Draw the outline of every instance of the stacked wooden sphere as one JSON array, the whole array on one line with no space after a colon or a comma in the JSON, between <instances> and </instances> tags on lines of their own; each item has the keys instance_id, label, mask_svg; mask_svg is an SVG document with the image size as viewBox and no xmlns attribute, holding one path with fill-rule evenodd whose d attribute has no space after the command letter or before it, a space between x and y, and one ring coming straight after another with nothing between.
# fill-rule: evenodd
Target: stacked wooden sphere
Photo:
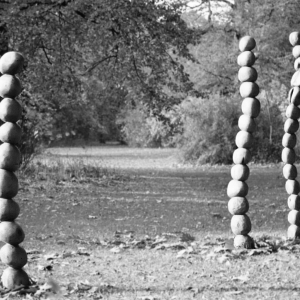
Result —
<instances>
[{"instance_id":1,"label":"stacked wooden sphere","mask_svg":"<svg viewBox=\"0 0 300 300\"><path fill-rule=\"evenodd\" d=\"M291 80L291 85L292 87L289 93L288 98L289 104L286 110L286 115L287 119L284 125L284 133L282 141L282 144L284 148L282 152L282 160L284 164L283 171L283 175L286 180L285 188L287 193L291 196L288 197L288 204L290 211L288 215L288 222L291 224L288 229L288 238L294 239L300 236L300 198L298 195L300 191L300 187L299 183L296 179L297 175L297 169L295 165L296 155L294 149L297 141L296 134L299 128L299 124L298 120L300 117L300 110L298 106L300 105L300 32L292 32L289 37L290 42L293 47L293 55L296 60L294 66L296 71Z\"/></svg>"},{"instance_id":2,"label":"stacked wooden sphere","mask_svg":"<svg viewBox=\"0 0 300 300\"><path fill-rule=\"evenodd\" d=\"M0 257L2 262L9 266L4 271L1 278L4 287L10 289L23 285L27 286L31 283L26 272L22 269L27 262L27 253L19 244L23 242L25 235L21 227L15 220L18 216L20 211L19 205L12 199L18 194L18 179L14 172L19 168L21 161L21 154L18 145L20 143L22 131L20 127L17 123L20 119L22 114L22 107L15 98L21 93L22 89L20 81L15 75L23 69L24 57L19 52L7 52L0 58L0 71L3 75L0 78L0 96L3 98L0 103L0 119L4 122L0 129L0 141L2 142L0 146L0 241L7 243L0 249Z\"/></svg>"},{"instance_id":3,"label":"stacked wooden sphere","mask_svg":"<svg viewBox=\"0 0 300 300\"><path fill-rule=\"evenodd\" d=\"M254 248L253 240L248 234L251 230L251 221L247 214L249 208L249 204L246 197L248 193L248 186L246 182L250 173L248 165L251 159L251 155L249 149L252 145L254 140L253 133L256 128L256 123L254 119L260 114L260 101L255 98L259 93L259 87L255 82L257 79L257 71L252 67L255 62L256 58L252 51L256 45L255 40L249 36L244 36L239 43L239 48L241 52L237 60L239 67L238 78L241 83L240 88L240 94L244 99L242 103L242 109L243 115L240 116L238 123L240 131L237 133L235 142L237 147L233 154L233 159L234 165L231 170L231 174L232 180L229 182L227 190L228 197L231 198L228 203L228 210L233 215L231 221L231 231L235 234L234 243L235 248Z\"/></svg>"}]
</instances>

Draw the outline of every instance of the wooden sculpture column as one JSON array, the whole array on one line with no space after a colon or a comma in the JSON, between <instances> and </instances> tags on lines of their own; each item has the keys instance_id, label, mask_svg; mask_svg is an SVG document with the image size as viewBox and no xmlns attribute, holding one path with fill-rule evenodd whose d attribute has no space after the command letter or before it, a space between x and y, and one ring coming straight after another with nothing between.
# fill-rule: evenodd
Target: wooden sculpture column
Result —
<instances>
[{"instance_id":1,"label":"wooden sculpture column","mask_svg":"<svg viewBox=\"0 0 300 300\"><path fill-rule=\"evenodd\" d=\"M251 230L251 221L247 214L249 208L249 204L246 197L248 193L248 186L246 182L250 173L249 167L247 165L251 159L251 155L249 149L253 143L253 133L256 128L256 123L254 119L260 114L260 101L255 98L259 93L259 87L255 82L257 79L257 71L252 67L256 59L252 51L256 45L255 40L249 36L244 36L239 43L239 48L241 53L238 57L237 62L240 67L238 74L238 78L241 83L240 88L240 94L244 99L242 103L242 109L243 115L240 116L238 123L240 131L237 133L235 142L237 147L233 154L233 159L234 165L231 170L231 174L232 180L228 183L227 194L230 199L228 205L229 212L233 215L231 221L231 229L235 236L233 245L237 248L254 248L253 240L248 234Z\"/></svg>"},{"instance_id":2,"label":"wooden sculpture column","mask_svg":"<svg viewBox=\"0 0 300 300\"><path fill-rule=\"evenodd\" d=\"M3 75L0 78L0 96L3 98L0 103L0 118L4 123L0 128L0 139L1 143L0 148L0 241L7 243L0 249L0 257L2 262L8 266L4 271L1 278L3 286L8 289L12 289L18 286L29 286L30 282L28 274L22 269L27 262L27 253L19 244L23 242L25 235L20 225L14 221L18 216L20 211L19 206L13 199L18 194L18 179L14 172L19 168L21 161L21 154L18 148L21 138L22 131L17 122L21 117L22 113L22 109L20 104L15 98L21 93L22 89L20 81L15 75L23 69L24 58L19 52L8 52L0 58L0 71Z\"/></svg>"},{"instance_id":3,"label":"wooden sculpture column","mask_svg":"<svg viewBox=\"0 0 300 300\"><path fill-rule=\"evenodd\" d=\"M283 175L286 180L285 188L287 193L291 196L288 197L288 204L290 211L288 215L288 222L291 224L288 229L288 238L293 239L300 237L300 228L299 230L300 222L300 200L299 196L300 188L299 182L296 180L297 174L297 169L295 165L296 155L294 149L297 141L296 134L299 128L299 124L298 120L300 116L300 110L298 106L300 105L300 63L300 36L299 32L292 32L289 37L290 42L293 47L293 55L296 60L295 61L294 67L296 71L291 80L291 84L292 88L289 93L288 98L289 104L286 110L286 116L287 118L284 125L284 133L282 141L282 144L284 148L282 152L282 160L284 164L283 171Z\"/></svg>"}]
</instances>

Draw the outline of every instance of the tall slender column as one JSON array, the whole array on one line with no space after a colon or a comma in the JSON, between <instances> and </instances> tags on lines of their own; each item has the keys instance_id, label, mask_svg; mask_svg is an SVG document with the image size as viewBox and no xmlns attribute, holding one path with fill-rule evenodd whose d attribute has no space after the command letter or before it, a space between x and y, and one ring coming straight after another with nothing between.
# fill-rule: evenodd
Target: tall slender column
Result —
<instances>
[{"instance_id":1,"label":"tall slender column","mask_svg":"<svg viewBox=\"0 0 300 300\"><path fill-rule=\"evenodd\" d=\"M237 60L239 67L238 78L241 83L240 88L240 94L244 99L242 103L242 114L239 119L238 124L240 131L237 133L235 142L237 147L233 154L233 159L234 165L231 170L231 175L232 179L229 183L227 189L227 194L230 199L228 203L228 210L233 215L231 221L231 229L235 236L233 245L237 248L254 248L253 240L248 234L251 230L251 221L247 214L249 207L249 203L246 197L248 193L248 186L246 182L250 173L249 167L247 165L251 159L251 154L249 150L253 143L253 133L256 128L256 123L254 119L260 114L260 101L255 98L259 93L259 87L255 82L258 76L256 70L252 67L256 59L252 51L256 46L255 40L249 36L244 36L239 43L239 49L241 52Z\"/></svg>"},{"instance_id":2,"label":"tall slender column","mask_svg":"<svg viewBox=\"0 0 300 300\"><path fill-rule=\"evenodd\" d=\"M21 93L22 89L20 81L16 76L23 68L24 57L19 53L11 51L3 55L0 60L0 71L3 75L0 78L0 96L3 98L0 103L0 118L4 123L0 128L0 139L2 143L0 147L0 241L7 243L0 249L0 257L2 262L9 266L4 271L1 278L3 286L8 289L12 289L18 286L30 286L30 280L23 268L27 262L27 253L19 244L23 242L25 235L21 227L15 220L18 216L20 211L19 205L12 199L18 194L18 179L14 172L19 168L21 161L21 154L18 146L21 140L22 131L20 127L17 123L22 114L22 107L15 98Z\"/></svg>"},{"instance_id":3,"label":"tall slender column","mask_svg":"<svg viewBox=\"0 0 300 300\"><path fill-rule=\"evenodd\" d=\"M296 71L291 80L291 85L292 87L289 93L288 98L289 104L286 110L286 116L287 118L284 125L284 133L282 141L282 144L284 148L282 152L282 160L284 164L283 171L283 175L286 180L285 188L287 193L289 194L288 201L288 206L290 210L288 217L289 224L291 224L288 229L288 238L293 239L300 237L300 212L299 214L300 206L300 196L299 198L300 187L299 183L296 179L297 175L297 169L295 165L296 155L294 149L297 141L296 134L299 128L299 124L298 120L300 116L300 110L298 106L300 105L300 52L300 36L299 32L292 32L289 37L290 42L293 47L293 51L292 52L295 59L294 67Z\"/></svg>"}]
</instances>

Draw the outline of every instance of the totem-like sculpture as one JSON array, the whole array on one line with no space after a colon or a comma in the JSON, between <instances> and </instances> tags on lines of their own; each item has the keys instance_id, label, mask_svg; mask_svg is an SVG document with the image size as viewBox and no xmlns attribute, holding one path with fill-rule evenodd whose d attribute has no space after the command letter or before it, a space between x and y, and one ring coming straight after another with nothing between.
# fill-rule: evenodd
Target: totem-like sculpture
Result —
<instances>
[{"instance_id":1,"label":"totem-like sculpture","mask_svg":"<svg viewBox=\"0 0 300 300\"><path fill-rule=\"evenodd\" d=\"M249 208L249 204L246 197L248 193L248 186L246 182L250 173L248 165L251 159L251 155L249 149L253 143L253 133L256 128L256 123L254 119L260 114L260 101L255 98L259 93L259 87L255 82L257 79L257 71L252 67L255 62L256 58L252 51L256 46L255 40L249 36L244 36L239 43L239 48L241 52L237 60L239 67L238 78L241 83L240 88L240 94L244 99L242 103L242 109L243 115L240 116L238 123L240 131L237 133L235 142L237 147L233 154L233 159L234 165L231 170L231 175L232 179L229 183L227 189L227 194L230 199L228 203L228 210L233 215L231 221L231 229L235 236L233 245L237 248L254 248L253 240L248 234L251 230L251 221L247 214Z\"/></svg>"},{"instance_id":2,"label":"totem-like sculpture","mask_svg":"<svg viewBox=\"0 0 300 300\"><path fill-rule=\"evenodd\" d=\"M298 120L300 117L300 110L298 106L300 105L300 53L300 32L292 32L289 37L290 42L293 47L293 55L295 59L294 67L296 71L291 80L291 84L292 88L289 93L288 98L289 104L286 110L286 115L287 119L284 125L284 133L282 141L282 144L284 148L282 152L282 160L284 164L283 171L283 175L286 180L285 188L287 193L291 196L288 197L288 204L290 211L288 215L288 222L291 224L288 229L288 238L294 239L300 236L300 198L298 195L300 191L300 187L299 183L296 179L297 175L297 169L295 165L296 155L294 149L297 141L296 134L299 128L299 124Z\"/></svg>"},{"instance_id":3,"label":"totem-like sculpture","mask_svg":"<svg viewBox=\"0 0 300 300\"><path fill-rule=\"evenodd\" d=\"M20 225L14 221L18 217L20 210L19 205L12 199L18 194L18 179L14 172L19 168L21 161L21 154L18 145L20 143L22 131L17 122L22 117L22 107L15 98L21 93L22 89L20 81L15 75L23 69L24 58L20 53L11 51L3 55L0 60L0 71L3 75L0 78L0 96L3 98L0 103L0 118L4 123L0 128L0 139L1 143L0 148L0 241L7 243L0 249L0 257L2 262L8 266L4 271L1 278L4 287L10 289L20 286L30 286L30 281L26 272L22 269L27 262L27 253L19 244L23 242L25 235Z\"/></svg>"}]
</instances>

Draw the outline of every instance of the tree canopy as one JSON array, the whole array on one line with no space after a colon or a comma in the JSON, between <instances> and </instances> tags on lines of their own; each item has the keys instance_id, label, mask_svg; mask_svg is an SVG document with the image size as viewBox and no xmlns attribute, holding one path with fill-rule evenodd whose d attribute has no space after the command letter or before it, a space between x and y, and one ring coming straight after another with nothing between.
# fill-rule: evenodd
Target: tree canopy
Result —
<instances>
[{"instance_id":1,"label":"tree canopy","mask_svg":"<svg viewBox=\"0 0 300 300\"><path fill-rule=\"evenodd\" d=\"M124 121L129 120L128 110L140 110L141 115L148 115L155 130L160 126L166 125L171 134L182 133L175 111L188 97L199 97L217 102L224 97L230 97L235 104L239 99L237 73L238 40L245 35L252 35L258 44L255 50L258 58L255 65L259 75L258 83L262 89L261 98L266 104L269 124L280 115L293 70L293 60L288 39L289 33L298 29L300 18L298 14L300 3L296 0L275 1L271 0L172 0L89 0L0 0L0 13L1 17L0 32L0 55L11 49L22 52L26 58L27 64L25 70L21 75L25 90L22 95L29 120L41 136L52 136L53 132L68 135L73 133L89 138L104 135L117 137L120 133L120 117ZM228 123L235 124L235 119Z\"/></svg>"}]
</instances>

